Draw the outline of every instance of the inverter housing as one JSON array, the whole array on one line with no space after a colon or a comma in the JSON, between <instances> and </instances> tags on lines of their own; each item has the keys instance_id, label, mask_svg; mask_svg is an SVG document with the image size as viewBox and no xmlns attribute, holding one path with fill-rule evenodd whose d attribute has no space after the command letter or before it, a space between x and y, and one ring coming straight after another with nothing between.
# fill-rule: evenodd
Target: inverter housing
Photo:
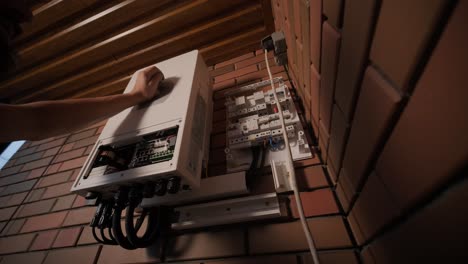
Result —
<instances>
[{"instance_id":1,"label":"inverter housing","mask_svg":"<svg viewBox=\"0 0 468 264\"><path fill-rule=\"evenodd\" d=\"M168 60L155 64L165 75L165 80L160 83L160 94L154 101L128 108L109 119L72 187L71 191L83 195L90 191L102 194L104 196L110 196L122 186L130 186L138 183L143 184L173 177L179 178L181 188L186 189L199 188L203 166L207 163L213 111L212 94L212 87L207 68L197 49ZM123 153L131 153L134 148L131 160L127 168L118 170L109 170L108 166L96 166L96 160L103 146L110 147ZM133 88L136 78L136 72L132 77L124 93L130 92Z\"/></svg>"}]
</instances>

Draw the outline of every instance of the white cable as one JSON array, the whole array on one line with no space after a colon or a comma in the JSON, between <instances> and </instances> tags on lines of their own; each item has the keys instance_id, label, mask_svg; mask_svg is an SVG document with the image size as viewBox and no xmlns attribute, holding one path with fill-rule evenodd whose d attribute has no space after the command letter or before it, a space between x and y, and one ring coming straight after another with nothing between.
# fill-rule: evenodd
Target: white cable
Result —
<instances>
[{"instance_id":1,"label":"white cable","mask_svg":"<svg viewBox=\"0 0 468 264\"><path fill-rule=\"evenodd\" d=\"M268 51L264 50L265 56L266 65L270 80L271 86L273 90L274 97L279 114L283 135L285 147L287 150L288 156L288 160L290 171L290 180L293 190L301 223L305 234L313 261L315 264L319 264L319 261L315 244L311 235L309 227L306 221L298 188L296 180L296 176L290 148L289 141L287 134L284 120L283 113L280 103L278 99L275 87L269 65L268 58Z\"/></svg>"}]
</instances>

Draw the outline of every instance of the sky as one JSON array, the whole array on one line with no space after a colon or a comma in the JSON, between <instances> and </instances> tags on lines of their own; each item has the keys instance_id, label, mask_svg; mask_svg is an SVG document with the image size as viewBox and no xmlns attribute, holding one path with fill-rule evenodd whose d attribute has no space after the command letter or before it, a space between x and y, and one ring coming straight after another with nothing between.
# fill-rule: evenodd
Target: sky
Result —
<instances>
[{"instance_id":1,"label":"sky","mask_svg":"<svg viewBox=\"0 0 468 264\"><path fill-rule=\"evenodd\" d=\"M10 145L1 153L0 158L0 170L8 161L18 150L24 143L26 141L17 141L10 143Z\"/></svg>"}]
</instances>

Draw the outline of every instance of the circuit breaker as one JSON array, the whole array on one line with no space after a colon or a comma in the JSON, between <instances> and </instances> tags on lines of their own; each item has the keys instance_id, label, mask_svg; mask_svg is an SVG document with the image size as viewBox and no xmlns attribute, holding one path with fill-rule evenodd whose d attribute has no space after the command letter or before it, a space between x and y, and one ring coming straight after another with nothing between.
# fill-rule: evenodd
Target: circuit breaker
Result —
<instances>
[{"instance_id":1,"label":"circuit breaker","mask_svg":"<svg viewBox=\"0 0 468 264\"><path fill-rule=\"evenodd\" d=\"M155 186L151 191L150 195L163 196L177 193L181 190L195 189L199 187L203 167L208 158L209 142L212 119L212 90L207 68L198 51L193 51L156 64L155 65L165 74L165 79L161 83L159 88L160 94L155 100L147 103L129 108L109 119L83 167L72 188L72 192L84 195L89 192L97 193L104 197L109 197L121 187L137 184ZM129 83L124 93L131 92L135 80L136 73Z\"/></svg>"},{"instance_id":2,"label":"circuit breaker","mask_svg":"<svg viewBox=\"0 0 468 264\"><path fill-rule=\"evenodd\" d=\"M226 129L226 137L227 147L225 148L227 169L230 173L241 170L247 170L255 158L252 149L256 147L261 147L267 150L265 159L267 164L271 165L274 176L277 171L278 176L282 170L282 165L288 158L286 146L284 144L282 127L277 106L273 93L276 92L283 114L293 160L297 160L309 158L312 156L299 116L289 90L281 78L274 78L275 92L271 87L270 80L259 82L245 86L231 92L226 93L226 116L227 120Z\"/></svg>"}]
</instances>

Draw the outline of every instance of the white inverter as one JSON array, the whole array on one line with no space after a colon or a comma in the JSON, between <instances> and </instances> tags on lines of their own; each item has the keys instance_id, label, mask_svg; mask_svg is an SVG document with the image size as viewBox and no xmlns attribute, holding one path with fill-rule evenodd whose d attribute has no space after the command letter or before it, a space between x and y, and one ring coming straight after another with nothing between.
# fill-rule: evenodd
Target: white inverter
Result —
<instances>
[{"instance_id":1,"label":"white inverter","mask_svg":"<svg viewBox=\"0 0 468 264\"><path fill-rule=\"evenodd\" d=\"M199 52L195 50L156 64L165 76L159 87L160 94L155 100L142 105L138 105L127 109L109 119L70 191L83 195L89 192L97 193L105 197L109 197L122 186L129 186L137 184L157 183L154 195L163 196L167 193L175 194L180 190L195 189L199 187L203 168L207 163L213 111L212 94L212 87L207 68ZM135 74L131 79L124 93L132 91L135 78Z\"/></svg>"}]
</instances>

